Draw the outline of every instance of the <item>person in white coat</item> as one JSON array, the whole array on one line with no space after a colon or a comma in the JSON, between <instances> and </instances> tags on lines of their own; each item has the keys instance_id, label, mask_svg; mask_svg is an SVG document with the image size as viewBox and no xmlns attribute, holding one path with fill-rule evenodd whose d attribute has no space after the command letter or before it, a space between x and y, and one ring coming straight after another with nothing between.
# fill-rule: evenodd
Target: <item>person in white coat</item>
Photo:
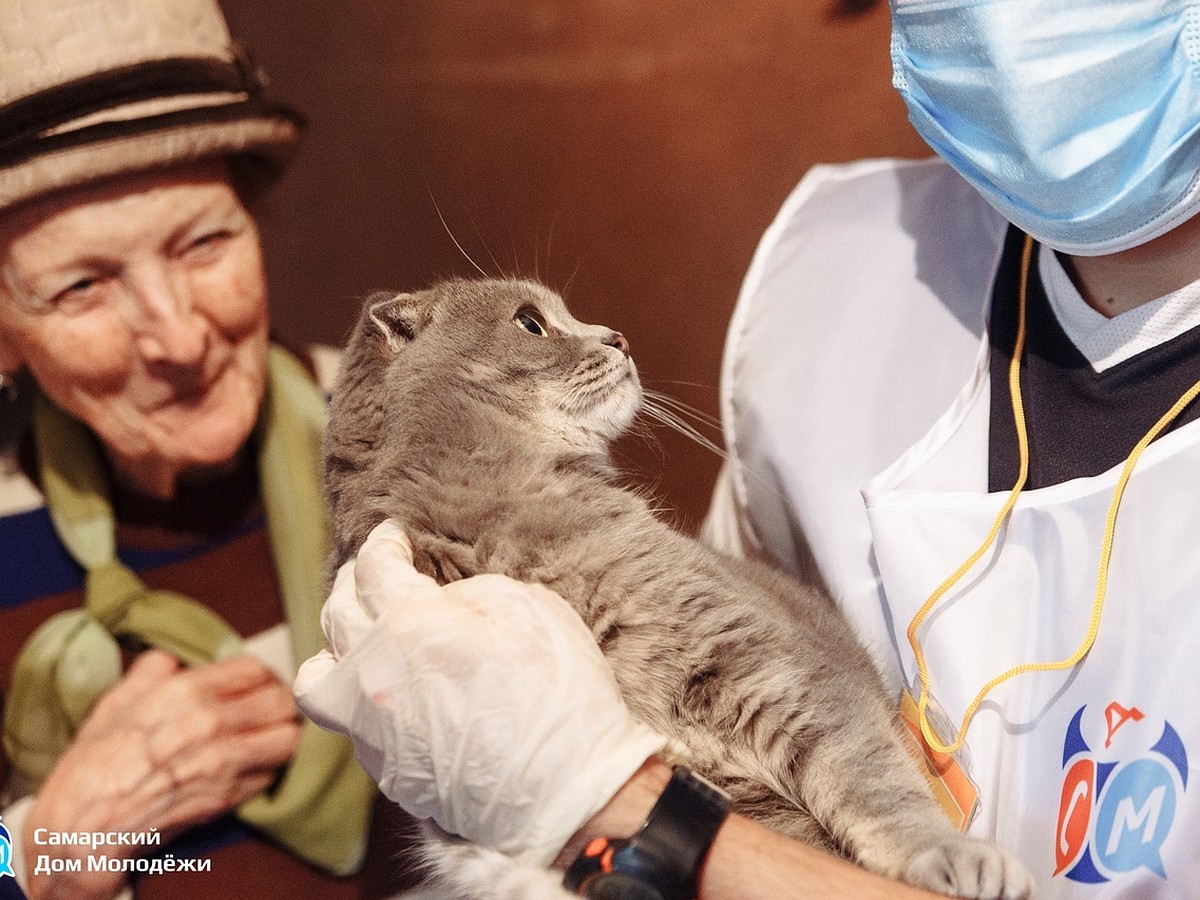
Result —
<instances>
[{"instance_id":1,"label":"person in white coat","mask_svg":"<svg viewBox=\"0 0 1200 900\"><path fill-rule=\"evenodd\" d=\"M710 542L799 571L815 565L902 701L902 709L945 775L934 791L961 825L1014 849L1034 875L1039 898L1175 898L1200 896L1200 793L1191 770L1200 759L1200 716L1191 690L1200 679L1200 557L1194 548L1200 481L1200 162L1200 16L1193 4L1158 0L892 0L894 77L915 125L941 159L917 162L873 161L812 170L789 199L759 246L730 327L721 397L729 454L704 531ZM399 538L384 531L360 556L359 586L347 575L326 608L335 646L308 664L297 686L302 706L329 727L352 734L389 796L474 841L515 853L554 822L565 862L592 836L631 833L665 781L663 765L622 759L577 730L531 761L494 756L469 772L433 766L480 726L444 703L427 724L406 713L415 684L390 684L389 703L370 691L381 653L419 653L421 628ZM718 832L696 882L700 898L904 896L904 891L767 834L734 816ZM512 683L482 685L459 673L453 680L463 694L538 695L514 673ZM564 670L579 697L611 712L621 708L612 690ZM437 733L423 762L393 750ZM563 628L560 639L585 656L587 639ZM471 796L521 809L505 818ZM513 717L551 715L532 701ZM481 788L513 781L498 800Z\"/></svg>"}]
</instances>

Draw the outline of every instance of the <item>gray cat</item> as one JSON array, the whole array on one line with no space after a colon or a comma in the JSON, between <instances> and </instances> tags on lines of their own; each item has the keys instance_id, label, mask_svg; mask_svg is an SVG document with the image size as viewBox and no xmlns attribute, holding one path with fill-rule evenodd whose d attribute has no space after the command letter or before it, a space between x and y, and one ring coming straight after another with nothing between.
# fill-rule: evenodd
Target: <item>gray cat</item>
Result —
<instances>
[{"instance_id":1,"label":"gray cat","mask_svg":"<svg viewBox=\"0 0 1200 900\"><path fill-rule=\"evenodd\" d=\"M687 745L692 766L730 792L739 811L786 835L836 852L875 872L940 892L969 897L1027 897L1032 882L1018 863L992 844L962 835L950 826L897 736L893 699L827 595L816 585L801 584L762 564L722 555L671 529L610 464L609 444L631 424L643 401L625 338L609 329L575 321L557 294L535 283L512 280L454 281L418 293L371 297L349 342L333 397L326 441L326 479L334 539L331 570L352 555L374 525L389 516L402 522L412 540L417 568L444 583L484 572L545 584L570 602L593 632L633 713L645 723ZM428 856L444 880L437 897L561 897L556 875L521 870L497 854L431 836Z\"/></svg>"}]
</instances>

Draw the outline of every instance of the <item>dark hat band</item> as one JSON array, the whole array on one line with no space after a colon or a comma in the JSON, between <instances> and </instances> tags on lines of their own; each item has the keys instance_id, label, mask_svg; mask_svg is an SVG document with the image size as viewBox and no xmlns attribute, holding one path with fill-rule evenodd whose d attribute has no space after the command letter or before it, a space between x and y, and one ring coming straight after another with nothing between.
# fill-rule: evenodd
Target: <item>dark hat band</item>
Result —
<instances>
[{"instance_id":1,"label":"dark hat band","mask_svg":"<svg viewBox=\"0 0 1200 900\"><path fill-rule=\"evenodd\" d=\"M0 108L0 167L12 166L37 155L79 145L204 121L227 121L259 115L282 117L301 124L301 117L293 111L264 101L261 81L243 58L234 63L211 59L174 59L149 61L91 75L29 95ZM212 93L244 94L246 99L218 106L194 107L138 118L98 122L88 126L47 134L51 130L91 114L138 102Z\"/></svg>"}]
</instances>

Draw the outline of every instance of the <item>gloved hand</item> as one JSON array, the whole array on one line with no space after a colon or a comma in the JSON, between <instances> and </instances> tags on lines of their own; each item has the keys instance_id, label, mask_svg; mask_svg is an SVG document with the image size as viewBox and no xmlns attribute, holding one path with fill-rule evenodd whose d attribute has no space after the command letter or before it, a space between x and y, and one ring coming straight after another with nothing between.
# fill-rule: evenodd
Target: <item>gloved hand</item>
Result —
<instances>
[{"instance_id":1,"label":"gloved hand","mask_svg":"<svg viewBox=\"0 0 1200 900\"><path fill-rule=\"evenodd\" d=\"M577 829L607 803L645 760L664 748L668 740L635 720L620 698L612 672L585 625L562 598L545 588L494 575L477 576L442 587L413 568L410 542L396 525L387 521L374 529L356 558L339 571L321 620L330 648L304 663L293 686L300 708L322 727L351 736L360 762L388 797L418 818L430 818L447 831L529 863L547 866Z\"/></svg>"}]
</instances>

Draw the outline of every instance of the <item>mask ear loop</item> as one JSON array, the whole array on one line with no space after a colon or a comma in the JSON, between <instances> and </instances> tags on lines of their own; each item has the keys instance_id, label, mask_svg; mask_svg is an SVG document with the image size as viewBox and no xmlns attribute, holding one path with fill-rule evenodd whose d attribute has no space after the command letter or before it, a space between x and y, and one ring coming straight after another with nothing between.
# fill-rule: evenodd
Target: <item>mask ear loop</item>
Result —
<instances>
[{"instance_id":1,"label":"mask ear loop","mask_svg":"<svg viewBox=\"0 0 1200 900\"><path fill-rule=\"evenodd\" d=\"M1067 669L1075 666L1090 652L1098 633L1107 590L1108 572L1117 514L1124 491L1138 459L1146 447L1200 394L1200 381L1189 388L1140 440L1127 458L1116 484L1108 510L1101 547L1096 587L1089 624L1085 637L1070 656L1054 662L1026 663L1011 668L987 682L969 704L953 741L946 745L935 732L929 719L930 675L926 659L917 636L918 628L941 599L984 555L998 536L1026 483L1028 474L1029 451L1020 386L1020 366L1025 340L1026 296L1033 241L1027 234L1023 248L1019 286L1017 332L1008 379L1018 443L1019 461L1018 478L997 515L985 540L975 552L938 586L914 616L907 630L907 637L915 655L919 680L918 723L928 745L937 753L952 754L961 748L972 719L989 693L1002 683L1023 674Z\"/></svg>"}]
</instances>

